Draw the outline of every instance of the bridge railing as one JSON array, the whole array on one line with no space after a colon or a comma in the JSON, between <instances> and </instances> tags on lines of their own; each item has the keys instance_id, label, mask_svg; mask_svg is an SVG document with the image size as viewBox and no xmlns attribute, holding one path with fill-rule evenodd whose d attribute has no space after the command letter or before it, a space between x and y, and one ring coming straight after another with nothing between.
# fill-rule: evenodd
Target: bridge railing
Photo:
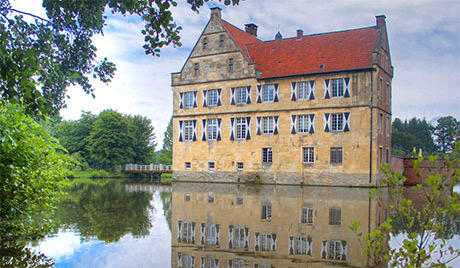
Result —
<instances>
[{"instance_id":1,"label":"bridge railing","mask_svg":"<svg viewBox=\"0 0 460 268\"><path fill-rule=\"evenodd\" d=\"M125 171L167 171L172 170L172 166L170 165L165 165L161 164L157 165L152 164L148 165L129 164L128 164L125 164L124 172Z\"/></svg>"}]
</instances>

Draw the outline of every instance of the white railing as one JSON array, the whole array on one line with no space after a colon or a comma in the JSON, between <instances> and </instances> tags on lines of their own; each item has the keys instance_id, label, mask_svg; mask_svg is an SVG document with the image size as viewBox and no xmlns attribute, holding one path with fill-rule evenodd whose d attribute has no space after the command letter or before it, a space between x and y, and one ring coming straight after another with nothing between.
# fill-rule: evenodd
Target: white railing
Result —
<instances>
[{"instance_id":1,"label":"white railing","mask_svg":"<svg viewBox=\"0 0 460 268\"><path fill-rule=\"evenodd\" d=\"M167 171L172 170L172 166L170 165L165 165L161 164L157 165L152 164L148 165L129 164L125 164L125 171Z\"/></svg>"}]
</instances>

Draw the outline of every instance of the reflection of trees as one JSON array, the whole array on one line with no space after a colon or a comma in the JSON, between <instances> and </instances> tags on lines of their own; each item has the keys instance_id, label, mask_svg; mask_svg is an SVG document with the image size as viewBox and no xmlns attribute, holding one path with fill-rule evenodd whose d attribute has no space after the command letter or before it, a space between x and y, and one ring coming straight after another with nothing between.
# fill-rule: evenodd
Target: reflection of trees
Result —
<instances>
[{"instance_id":1,"label":"reflection of trees","mask_svg":"<svg viewBox=\"0 0 460 268\"><path fill-rule=\"evenodd\" d=\"M160 192L160 195L163 205L164 214L166 218L170 230L171 232L171 222L172 204L172 192Z\"/></svg>"},{"instance_id":2,"label":"reflection of trees","mask_svg":"<svg viewBox=\"0 0 460 268\"><path fill-rule=\"evenodd\" d=\"M36 267L54 267L54 260L41 253L37 253L30 249L29 248L15 247L6 248L0 247L0 267L25 267L29 268Z\"/></svg>"},{"instance_id":3,"label":"reflection of trees","mask_svg":"<svg viewBox=\"0 0 460 268\"><path fill-rule=\"evenodd\" d=\"M64 197L58 207L56 214L56 222L59 228L72 228L80 231L82 239L97 236L98 239L108 242L118 241L123 236L128 233L132 233L133 237L142 237L148 235L151 226L150 215L152 194L144 192L126 192L121 182L110 180L86 181L85 180L74 181L69 190L69 195Z\"/></svg>"},{"instance_id":4,"label":"reflection of trees","mask_svg":"<svg viewBox=\"0 0 460 268\"><path fill-rule=\"evenodd\" d=\"M445 225L445 231L437 234L437 237L444 239L452 239L456 235L460 235L460 216L453 219L447 215L443 215L445 216L438 219L437 220L439 223ZM392 225L395 230L397 234L403 233L409 230L417 233L420 228L420 222L416 220L411 228L408 228L407 223L409 219L403 216L399 216L394 218ZM423 215L421 218L424 219Z\"/></svg>"}]
</instances>

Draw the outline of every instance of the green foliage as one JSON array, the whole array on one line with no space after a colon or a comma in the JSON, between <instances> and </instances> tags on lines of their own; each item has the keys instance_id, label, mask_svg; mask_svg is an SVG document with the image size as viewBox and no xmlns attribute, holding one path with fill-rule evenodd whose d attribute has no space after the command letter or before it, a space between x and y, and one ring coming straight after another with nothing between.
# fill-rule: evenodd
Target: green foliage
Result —
<instances>
[{"instance_id":1,"label":"green foliage","mask_svg":"<svg viewBox=\"0 0 460 268\"><path fill-rule=\"evenodd\" d=\"M455 118L451 116L446 116L448 117L443 117L437 120L437 126L434 128L433 133L438 151L445 153L449 153L453 151L456 141L460 140L460 122Z\"/></svg>"},{"instance_id":2,"label":"green foliage","mask_svg":"<svg viewBox=\"0 0 460 268\"><path fill-rule=\"evenodd\" d=\"M382 190L388 190L390 203L389 208L390 217L374 231L364 237L366 244L364 248L365 252L375 263L379 267L448 267L449 262L460 256L460 249L449 245L447 239L452 236L452 223L456 222L460 211L460 195L452 189L460 183L460 160L457 156L460 152L460 141L455 146L454 153L449 157L445 157L443 164L439 164L435 169L430 170L425 182L412 187L422 197L423 203L418 206L410 199L404 196L404 182L406 178L398 173L390 173L388 167L381 167L387 176L381 183L388 188L378 188ZM388 237L396 235L398 231L405 234L399 248L391 248L388 243ZM384 195L373 188L371 197L375 199L381 206L385 204ZM418 178L422 181L423 170L418 167L423 158L419 157L414 163L414 168L417 172ZM364 235L358 232L359 222L353 222L351 228L360 238ZM429 161L434 164L438 156L430 156Z\"/></svg>"},{"instance_id":3,"label":"green foliage","mask_svg":"<svg viewBox=\"0 0 460 268\"><path fill-rule=\"evenodd\" d=\"M168 124L166 131L164 132L163 147L160 153L159 160L158 162L165 165L171 165L172 163L173 145L173 141L172 137L173 133L172 122L172 118L171 118Z\"/></svg>"},{"instance_id":4,"label":"green foliage","mask_svg":"<svg viewBox=\"0 0 460 268\"><path fill-rule=\"evenodd\" d=\"M67 95L67 88L71 85L78 85L88 94L94 95L94 88L89 81L91 77L98 78L105 83L110 82L116 69L114 64L105 58L101 61L96 59L96 48L92 42L92 37L97 34L102 34L105 26L107 17L105 12L118 13L124 15L129 14L138 16L143 20L145 27L141 32L145 40L144 48L147 55L159 56L161 48L168 45L181 46L179 33L182 28L175 23L172 14L171 8L178 5L175 0L154 1L140 0L106 0L102 1L86 0L42 0L47 12L47 18L43 18L14 9L10 5L10 0L2 0L0 4L0 75L0 96L12 103L21 103L26 105L27 113L40 114L57 114L60 109L65 106L65 99ZM207 0L187 0L193 10L197 11ZM225 4L238 4L239 0L224 0ZM23 15L36 19L31 24Z\"/></svg>"},{"instance_id":5,"label":"green foliage","mask_svg":"<svg viewBox=\"0 0 460 268\"><path fill-rule=\"evenodd\" d=\"M34 120L26 115L23 107L0 100L0 225L0 244L6 243L19 238L35 238L39 237L49 230L52 225L47 219L49 214L53 212L54 204L63 193L63 188L66 183L67 166L72 162L71 158L64 154L62 149L54 138L50 137Z\"/></svg>"},{"instance_id":6,"label":"green foliage","mask_svg":"<svg viewBox=\"0 0 460 268\"><path fill-rule=\"evenodd\" d=\"M408 121L406 120L403 122L398 118L395 119L392 124L392 143L394 147L410 152L414 148L421 149L425 152L431 152L435 149L433 140L432 135L432 127L425 119L421 120L414 117Z\"/></svg>"},{"instance_id":7,"label":"green foliage","mask_svg":"<svg viewBox=\"0 0 460 268\"><path fill-rule=\"evenodd\" d=\"M107 171L103 170L98 170L91 172L92 173L88 176L91 178L109 178L110 176L110 175Z\"/></svg>"},{"instance_id":8,"label":"green foliage","mask_svg":"<svg viewBox=\"0 0 460 268\"><path fill-rule=\"evenodd\" d=\"M154 128L151 123L151 120L146 117L138 115L133 116L126 116L127 118L133 126L132 130L133 144L133 149L135 154L132 160L132 163L138 163L142 164L153 163L155 159L155 147L156 145L154 141L155 139Z\"/></svg>"}]
</instances>

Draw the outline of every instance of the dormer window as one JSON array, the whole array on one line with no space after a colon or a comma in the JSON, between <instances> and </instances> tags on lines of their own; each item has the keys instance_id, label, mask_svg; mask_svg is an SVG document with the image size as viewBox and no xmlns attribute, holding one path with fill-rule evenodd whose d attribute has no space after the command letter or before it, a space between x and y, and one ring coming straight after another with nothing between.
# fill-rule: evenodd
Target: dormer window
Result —
<instances>
[{"instance_id":1,"label":"dormer window","mask_svg":"<svg viewBox=\"0 0 460 268\"><path fill-rule=\"evenodd\" d=\"M224 45L224 35L220 35L220 47L223 47Z\"/></svg>"},{"instance_id":2,"label":"dormer window","mask_svg":"<svg viewBox=\"0 0 460 268\"><path fill-rule=\"evenodd\" d=\"M229 61L229 72L233 72L234 68L234 62L233 58L230 58Z\"/></svg>"},{"instance_id":3,"label":"dormer window","mask_svg":"<svg viewBox=\"0 0 460 268\"><path fill-rule=\"evenodd\" d=\"M206 37L204 37L203 40L203 49L207 49L208 42L208 38Z\"/></svg>"}]
</instances>

